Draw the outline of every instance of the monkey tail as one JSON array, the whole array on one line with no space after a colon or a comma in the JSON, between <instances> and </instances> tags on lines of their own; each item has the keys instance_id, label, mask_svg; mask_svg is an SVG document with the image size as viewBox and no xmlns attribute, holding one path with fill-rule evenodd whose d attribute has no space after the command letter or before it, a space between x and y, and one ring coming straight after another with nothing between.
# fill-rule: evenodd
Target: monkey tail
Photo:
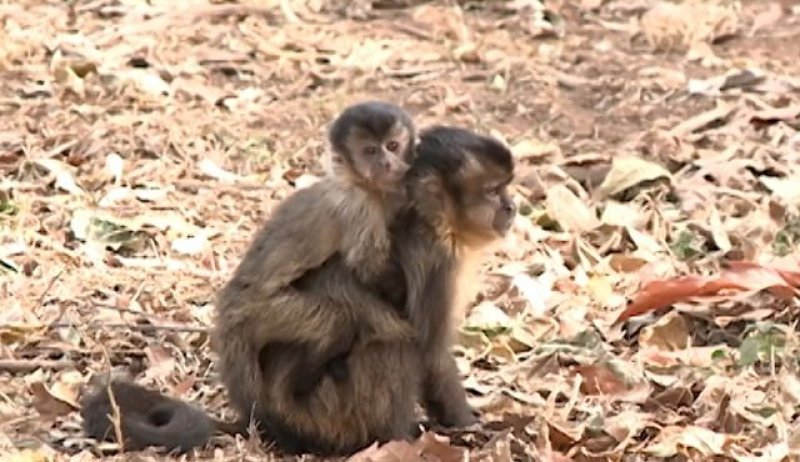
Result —
<instances>
[{"instance_id":1,"label":"monkey tail","mask_svg":"<svg viewBox=\"0 0 800 462\"><path fill-rule=\"evenodd\" d=\"M126 381L112 381L111 390L119 412L121 431L125 450L138 450L152 446L162 447L171 452L183 453L207 443L219 424L202 410L186 402L166 396L160 393ZM84 399L82 405L83 427L87 436L100 440L116 441L116 431L112 420L114 412L106 386L101 386Z\"/></svg>"},{"instance_id":2,"label":"monkey tail","mask_svg":"<svg viewBox=\"0 0 800 462\"><path fill-rule=\"evenodd\" d=\"M122 424L123 433L129 435L136 435L139 444L147 446L160 446L165 448L169 451L175 451L182 453L206 444L209 440L214 431L214 425L210 417L202 411L182 402L158 405L145 416L134 415Z\"/></svg>"}]
</instances>

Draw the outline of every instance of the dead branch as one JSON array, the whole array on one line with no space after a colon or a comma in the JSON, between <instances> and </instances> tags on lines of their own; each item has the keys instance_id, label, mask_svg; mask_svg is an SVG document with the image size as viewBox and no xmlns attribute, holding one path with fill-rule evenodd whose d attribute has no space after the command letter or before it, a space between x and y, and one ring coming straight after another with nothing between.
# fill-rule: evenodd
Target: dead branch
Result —
<instances>
[{"instance_id":1,"label":"dead branch","mask_svg":"<svg viewBox=\"0 0 800 462\"><path fill-rule=\"evenodd\" d=\"M0 360L0 371L15 373L31 372L37 369L61 370L75 367L75 362L63 360L47 360L31 359L32 360L21 359L9 360Z\"/></svg>"}]
</instances>

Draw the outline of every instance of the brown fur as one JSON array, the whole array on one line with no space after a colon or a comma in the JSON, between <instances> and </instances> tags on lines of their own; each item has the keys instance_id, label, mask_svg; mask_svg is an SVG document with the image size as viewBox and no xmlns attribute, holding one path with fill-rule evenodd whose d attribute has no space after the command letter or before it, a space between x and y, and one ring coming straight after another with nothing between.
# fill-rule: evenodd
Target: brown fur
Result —
<instances>
[{"instance_id":1,"label":"brown fur","mask_svg":"<svg viewBox=\"0 0 800 462\"><path fill-rule=\"evenodd\" d=\"M123 436L123 445L126 450L139 450L149 446L161 446L169 451L184 452L203 444L209 439L216 426L226 425L210 418L203 411L183 402L124 380L113 380L99 385L82 399L81 414L84 420L84 429L87 435L98 440L116 441L115 429L111 418L114 414L111 398L108 392L108 387L120 413L120 429Z\"/></svg>"},{"instance_id":2,"label":"brown fur","mask_svg":"<svg viewBox=\"0 0 800 462\"><path fill-rule=\"evenodd\" d=\"M306 265L322 256L296 242L305 232L326 242L341 239L336 221L328 221L327 233L322 229L325 219L337 220L320 201L298 200L307 208L282 207L255 240L233 278L220 295L216 342L223 380L229 390L231 402L245 417L252 416L267 435L286 451L345 455L376 441L414 437L414 404L421 398L434 422L447 426L465 426L476 421L449 350L453 337L461 271L470 266L468 256L506 233L515 210L504 191L513 174L510 153L496 141L453 128L434 128L423 135L419 159L407 176L412 206L403 208L392 224L389 265L376 276L374 289L348 269L345 253L334 253L315 268L309 268L293 280L284 268L269 267L282 261ZM486 187L500 190L489 198ZM344 371L329 368L341 362Z\"/></svg>"},{"instance_id":3,"label":"brown fur","mask_svg":"<svg viewBox=\"0 0 800 462\"><path fill-rule=\"evenodd\" d=\"M363 285L380 276L390 251L388 223L405 199L401 180L414 156L415 129L409 117L399 107L383 103L369 102L348 107L333 123L330 133L336 174L294 194L282 203L255 237L232 278L219 293L213 345L218 354L220 374L232 403L245 423L252 415L268 437L291 450L319 445L319 452L332 451L378 437L388 439L409 433L391 429L390 408L401 406L392 399L398 395L389 389L374 395L375 411L386 414L373 420L375 427L365 427L364 409L351 403L339 403L326 414L326 403L308 394L316 390L324 396L339 396L335 389L352 375L347 385L366 397L371 392L367 386L376 382L414 388L414 384L392 383L388 376L372 371L373 356L403 356L403 350L392 348L396 340L407 343L413 334L410 324L400 319L392 307L367 294ZM339 274L348 274L339 285L329 284L325 290L298 290L298 285L308 273L319 270L327 260L341 257L342 269L318 272L332 282ZM107 424L101 403L94 399L86 409L86 428ZM370 348L345 368L328 367L349 351ZM135 402L128 400L123 414L135 419L148 411L127 407ZM131 384L120 392L145 395L146 389ZM330 423L345 416L353 416L351 427ZM146 446L150 434L132 435ZM177 401L171 403L176 409L187 404ZM353 287L343 292L339 287ZM356 332L360 343L354 344Z\"/></svg>"},{"instance_id":4,"label":"brown fur","mask_svg":"<svg viewBox=\"0 0 800 462\"><path fill-rule=\"evenodd\" d=\"M464 283L472 279L465 276L476 268L479 252L503 236L509 229L516 211L505 189L513 177L513 162L509 150L492 138L481 137L462 129L447 127L434 127L421 134L417 161L409 173L408 184L412 205L406 213L398 217L393 228L393 260L399 262L407 283L405 310L415 329L423 369L422 396L429 415L435 422L445 426L465 426L478 421L467 401L455 361L449 351L460 316L466 304Z\"/></svg>"}]
</instances>

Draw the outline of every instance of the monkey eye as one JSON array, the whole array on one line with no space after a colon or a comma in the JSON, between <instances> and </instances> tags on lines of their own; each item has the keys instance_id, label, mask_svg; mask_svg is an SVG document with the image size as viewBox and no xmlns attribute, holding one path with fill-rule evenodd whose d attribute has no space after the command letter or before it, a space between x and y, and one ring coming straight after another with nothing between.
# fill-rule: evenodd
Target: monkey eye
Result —
<instances>
[{"instance_id":1,"label":"monkey eye","mask_svg":"<svg viewBox=\"0 0 800 462\"><path fill-rule=\"evenodd\" d=\"M368 146L363 149L364 154L371 156L377 154L378 150L379 149L375 146Z\"/></svg>"},{"instance_id":2,"label":"monkey eye","mask_svg":"<svg viewBox=\"0 0 800 462\"><path fill-rule=\"evenodd\" d=\"M490 186L485 188L484 193L487 197L492 198L496 197L500 195L500 191L502 187Z\"/></svg>"},{"instance_id":3,"label":"monkey eye","mask_svg":"<svg viewBox=\"0 0 800 462\"><path fill-rule=\"evenodd\" d=\"M396 141L389 141L386 145L386 147L389 151L394 152L399 148L399 143Z\"/></svg>"}]
</instances>

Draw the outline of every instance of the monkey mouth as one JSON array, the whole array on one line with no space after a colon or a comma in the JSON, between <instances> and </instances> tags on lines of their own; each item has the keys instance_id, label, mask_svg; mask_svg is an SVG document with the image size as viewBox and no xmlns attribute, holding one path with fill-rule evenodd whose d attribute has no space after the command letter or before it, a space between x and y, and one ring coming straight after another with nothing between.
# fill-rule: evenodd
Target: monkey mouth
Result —
<instances>
[{"instance_id":1,"label":"monkey mouth","mask_svg":"<svg viewBox=\"0 0 800 462\"><path fill-rule=\"evenodd\" d=\"M379 182L385 184L388 189L396 189L401 183L405 176L406 170L394 170L381 175L378 179Z\"/></svg>"},{"instance_id":2,"label":"monkey mouth","mask_svg":"<svg viewBox=\"0 0 800 462\"><path fill-rule=\"evenodd\" d=\"M498 220L495 226L495 229L500 236L503 237L510 231L513 226L515 217L513 215L508 217L504 217L502 220Z\"/></svg>"}]
</instances>

